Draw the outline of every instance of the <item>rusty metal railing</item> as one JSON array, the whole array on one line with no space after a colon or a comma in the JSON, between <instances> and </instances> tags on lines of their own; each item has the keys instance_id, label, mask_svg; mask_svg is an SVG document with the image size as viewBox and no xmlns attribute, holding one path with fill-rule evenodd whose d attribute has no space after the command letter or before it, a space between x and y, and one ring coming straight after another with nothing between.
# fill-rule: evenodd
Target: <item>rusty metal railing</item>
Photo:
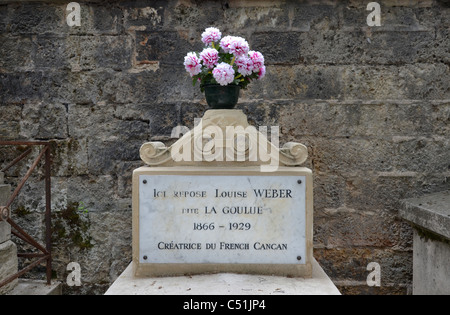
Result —
<instances>
[{"instance_id":1,"label":"rusty metal railing","mask_svg":"<svg viewBox=\"0 0 450 315\"><path fill-rule=\"evenodd\" d=\"M28 258L32 259L37 258L35 261L6 279L0 279L0 287L4 286L18 278L40 264L46 261L46 274L47 284L51 285L51 263L52 259L51 252L51 143L42 141L0 141L0 146L28 146L28 149L2 169L0 171L5 172L28 156L32 151L32 146L42 146L41 151L30 167L25 175L22 179L5 205L0 205L0 221L7 221L11 226L11 233L40 251L40 253L18 253L18 257ZM11 217L10 207L29 178L36 167L43 158L45 159L45 197L46 201L45 222L45 246L42 245L20 227Z\"/></svg>"}]
</instances>

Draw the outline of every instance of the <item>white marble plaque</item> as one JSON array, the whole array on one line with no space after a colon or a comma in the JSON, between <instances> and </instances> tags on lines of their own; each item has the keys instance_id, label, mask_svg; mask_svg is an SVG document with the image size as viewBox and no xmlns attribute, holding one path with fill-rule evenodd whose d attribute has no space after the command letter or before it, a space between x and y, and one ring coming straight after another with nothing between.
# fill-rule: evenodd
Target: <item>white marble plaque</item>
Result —
<instances>
[{"instance_id":1,"label":"white marble plaque","mask_svg":"<svg viewBox=\"0 0 450 315\"><path fill-rule=\"evenodd\" d=\"M305 225L306 217L305 184L306 178L302 176L221 176L139 175L139 262L143 264L167 263L222 264L304 264L306 255L306 240Z\"/></svg>"}]
</instances>

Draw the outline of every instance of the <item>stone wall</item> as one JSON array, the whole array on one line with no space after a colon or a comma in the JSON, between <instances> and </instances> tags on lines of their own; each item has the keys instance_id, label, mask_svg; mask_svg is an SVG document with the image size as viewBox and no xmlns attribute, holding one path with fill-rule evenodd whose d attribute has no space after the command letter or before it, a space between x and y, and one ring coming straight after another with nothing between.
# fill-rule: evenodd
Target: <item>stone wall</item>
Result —
<instances>
[{"instance_id":1,"label":"stone wall","mask_svg":"<svg viewBox=\"0 0 450 315\"><path fill-rule=\"evenodd\" d=\"M65 18L66 1L0 1L0 139L54 139L54 163L52 173L55 277L65 282L68 262L77 262L81 265L82 287L64 287L65 293L103 293L131 261L131 171L141 165L138 151L141 144L150 140L170 141L171 129L178 125L193 126L194 118L202 116L207 107L198 87L194 88L182 64L186 52L201 49L200 35L206 27L217 26L226 34L241 35L266 56L267 77L242 93L240 106L254 125L281 126L281 142L298 141L308 146L310 155L307 164L315 174L315 256L342 292L348 294L409 293L412 275L412 229L398 217L398 200L449 188L450 80L450 3L446 0L381 0L382 27L367 27L367 1L349 0L198 1L194 0L139 1L80 1L82 13L81 27L68 27ZM45 209L44 184L38 172L24 188L12 214L34 236L43 237L42 215ZM371 261L381 265L381 288L367 287L367 267ZM7 173L8 183L23 175L28 164L22 162L21 166ZM18 154L19 150L1 150L0 164Z\"/></svg>"}]
</instances>

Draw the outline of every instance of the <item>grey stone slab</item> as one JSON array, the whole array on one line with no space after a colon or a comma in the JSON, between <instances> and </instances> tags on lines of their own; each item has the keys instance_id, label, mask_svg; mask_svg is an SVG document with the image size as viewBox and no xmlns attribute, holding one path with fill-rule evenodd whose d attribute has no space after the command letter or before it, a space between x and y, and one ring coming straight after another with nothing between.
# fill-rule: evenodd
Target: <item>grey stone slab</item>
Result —
<instances>
[{"instance_id":1,"label":"grey stone slab","mask_svg":"<svg viewBox=\"0 0 450 315\"><path fill-rule=\"evenodd\" d=\"M313 260L313 275L311 279L253 275L242 275L226 273L193 276L152 278L134 278L132 274L132 264L124 271L108 290L105 294L110 295L223 295L271 295L275 294L286 295L340 295L339 291L314 258Z\"/></svg>"},{"instance_id":2,"label":"grey stone slab","mask_svg":"<svg viewBox=\"0 0 450 315\"><path fill-rule=\"evenodd\" d=\"M420 197L408 199L402 201L403 207L399 213L402 218L418 226L450 240L450 190L442 192L431 194Z\"/></svg>"},{"instance_id":3,"label":"grey stone slab","mask_svg":"<svg viewBox=\"0 0 450 315\"><path fill-rule=\"evenodd\" d=\"M6 295L62 295L62 283L55 281L50 284L52 285L47 285L46 281L39 280L23 279L19 279L17 286L11 291Z\"/></svg>"},{"instance_id":4,"label":"grey stone slab","mask_svg":"<svg viewBox=\"0 0 450 315\"><path fill-rule=\"evenodd\" d=\"M449 279L450 275L450 246L444 242L439 242L424 238L416 231L414 231L413 267L414 271L413 282L413 295L446 295L450 294L450 283Z\"/></svg>"},{"instance_id":5,"label":"grey stone slab","mask_svg":"<svg viewBox=\"0 0 450 315\"><path fill-rule=\"evenodd\" d=\"M8 185L4 185L3 182L3 173L0 172L0 206L4 206L6 203L10 195L11 187ZM11 229L9 224L3 221L0 221L0 244L1 244L11 239L10 238Z\"/></svg>"},{"instance_id":6,"label":"grey stone slab","mask_svg":"<svg viewBox=\"0 0 450 315\"><path fill-rule=\"evenodd\" d=\"M14 274L18 272L17 248L15 244L11 240L0 244L0 282L8 278ZM17 283L17 279L4 286L0 288L0 295L8 292L14 288Z\"/></svg>"},{"instance_id":7,"label":"grey stone slab","mask_svg":"<svg viewBox=\"0 0 450 315\"><path fill-rule=\"evenodd\" d=\"M10 240L11 229L10 225L6 222L2 221L0 221L0 244L1 244L9 240Z\"/></svg>"},{"instance_id":8,"label":"grey stone slab","mask_svg":"<svg viewBox=\"0 0 450 315\"><path fill-rule=\"evenodd\" d=\"M9 185L0 184L0 205L2 205L4 206L7 202L10 196L11 192L11 186Z\"/></svg>"}]
</instances>

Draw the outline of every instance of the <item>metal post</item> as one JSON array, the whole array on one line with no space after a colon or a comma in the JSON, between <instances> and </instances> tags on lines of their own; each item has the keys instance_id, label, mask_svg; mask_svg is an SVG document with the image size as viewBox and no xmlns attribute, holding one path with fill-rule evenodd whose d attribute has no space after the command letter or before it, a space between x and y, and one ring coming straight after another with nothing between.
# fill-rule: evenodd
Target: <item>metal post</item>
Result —
<instances>
[{"instance_id":1,"label":"metal post","mask_svg":"<svg viewBox=\"0 0 450 315\"><path fill-rule=\"evenodd\" d=\"M50 150L52 149L48 143L47 148L45 155L45 171L46 201L46 211L45 215L46 235L46 248L48 253L51 253L51 154ZM50 285L51 283L51 275L52 271L51 264L51 255L49 255L47 261L47 268L46 272L47 280L47 284Z\"/></svg>"}]
</instances>

